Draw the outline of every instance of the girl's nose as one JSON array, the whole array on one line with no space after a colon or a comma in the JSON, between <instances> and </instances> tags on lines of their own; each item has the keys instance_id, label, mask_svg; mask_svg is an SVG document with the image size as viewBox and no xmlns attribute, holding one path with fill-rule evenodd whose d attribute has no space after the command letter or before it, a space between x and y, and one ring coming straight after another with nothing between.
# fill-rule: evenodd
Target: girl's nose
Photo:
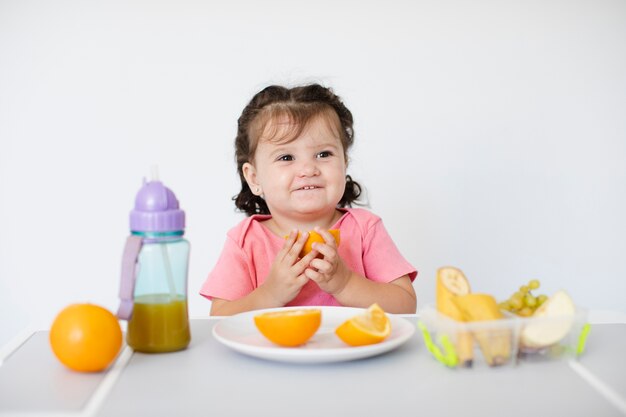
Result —
<instances>
[{"instance_id":1,"label":"girl's nose","mask_svg":"<svg viewBox=\"0 0 626 417\"><path fill-rule=\"evenodd\" d=\"M318 168L316 163L313 161L305 161L307 162L303 162L299 169L299 175L303 177L320 175L319 174L320 172Z\"/></svg>"}]
</instances>

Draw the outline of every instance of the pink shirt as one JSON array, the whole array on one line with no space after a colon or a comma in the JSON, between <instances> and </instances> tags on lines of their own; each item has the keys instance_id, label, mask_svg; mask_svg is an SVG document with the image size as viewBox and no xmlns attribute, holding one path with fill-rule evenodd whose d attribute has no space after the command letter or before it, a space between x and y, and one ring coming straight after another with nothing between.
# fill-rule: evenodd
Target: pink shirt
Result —
<instances>
[{"instance_id":1,"label":"pink shirt","mask_svg":"<svg viewBox=\"0 0 626 417\"><path fill-rule=\"evenodd\" d=\"M210 299L214 297L227 300L235 300L247 295L263 283L269 272L275 257L284 244L284 238L275 235L260 223L272 217L269 215L254 215L245 219L228 232L224 248L215 266L201 288L200 294ZM373 281L387 283L408 274L411 280L415 279L417 272L401 255L385 228L380 218L366 210L358 208L342 209L345 213L332 228L340 230L339 255L351 270ZM288 305L317 305L336 306L340 305L335 298L321 290L314 281L309 281Z\"/></svg>"}]
</instances>

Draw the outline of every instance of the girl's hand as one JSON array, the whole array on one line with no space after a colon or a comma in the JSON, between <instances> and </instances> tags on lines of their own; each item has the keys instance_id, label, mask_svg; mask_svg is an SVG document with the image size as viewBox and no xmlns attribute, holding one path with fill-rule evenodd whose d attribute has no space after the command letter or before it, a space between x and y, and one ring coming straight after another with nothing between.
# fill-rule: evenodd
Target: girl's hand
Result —
<instances>
[{"instance_id":1,"label":"girl's hand","mask_svg":"<svg viewBox=\"0 0 626 417\"><path fill-rule=\"evenodd\" d=\"M315 229L324 239L325 243L314 243L312 252L303 259L307 258L312 253L321 254L324 258L315 258L310 261L309 267L304 271L304 275L308 278L316 282L321 289L327 293L334 295L338 294L344 289L351 277L351 272L338 254L336 242L333 237L328 231L317 228Z\"/></svg>"},{"instance_id":2,"label":"girl's hand","mask_svg":"<svg viewBox=\"0 0 626 417\"><path fill-rule=\"evenodd\" d=\"M308 233L304 233L298 238L298 230L293 230L289 235L285 242L283 247L279 252L273 262L268 276L265 281L258 289L264 291L268 301L268 306L284 306L298 295L303 286L309 281L304 272L307 267L317 254L314 250L298 261L298 257L308 237Z\"/></svg>"}]
</instances>

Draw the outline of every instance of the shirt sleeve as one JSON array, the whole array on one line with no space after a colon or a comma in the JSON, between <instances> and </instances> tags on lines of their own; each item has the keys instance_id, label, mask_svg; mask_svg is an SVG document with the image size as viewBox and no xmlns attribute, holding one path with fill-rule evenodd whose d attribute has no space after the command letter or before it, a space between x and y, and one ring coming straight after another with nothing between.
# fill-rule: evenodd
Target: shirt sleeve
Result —
<instances>
[{"instance_id":1,"label":"shirt sleeve","mask_svg":"<svg viewBox=\"0 0 626 417\"><path fill-rule=\"evenodd\" d=\"M216 298L224 299L229 301L241 298L254 290L253 279L253 275L248 258L242 248L228 235L218 261L215 266L202 286L200 292L201 295L209 299Z\"/></svg>"},{"instance_id":2,"label":"shirt sleeve","mask_svg":"<svg viewBox=\"0 0 626 417\"><path fill-rule=\"evenodd\" d=\"M366 277L374 281L381 282L390 282L407 274L412 281L417 277L417 271L401 254L383 224L382 220L378 219L368 230L364 238L363 255L363 261Z\"/></svg>"}]
</instances>

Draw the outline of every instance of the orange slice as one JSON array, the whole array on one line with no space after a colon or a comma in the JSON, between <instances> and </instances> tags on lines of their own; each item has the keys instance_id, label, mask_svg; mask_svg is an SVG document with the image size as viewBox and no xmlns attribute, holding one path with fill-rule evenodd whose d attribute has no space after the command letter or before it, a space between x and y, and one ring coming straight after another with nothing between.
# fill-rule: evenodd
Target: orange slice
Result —
<instances>
[{"instance_id":1,"label":"orange slice","mask_svg":"<svg viewBox=\"0 0 626 417\"><path fill-rule=\"evenodd\" d=\"M267 339L276 344L281 346L292 347L299 346L307 342L317 331L321 323L321 309L290 309L292 310L277 311L264 313L254 316L254 321L257 328Z\"/></svg>"},{"instance_id":2,"label":"orange slice","mask_svg":"<svg viewBox=\"0 0 626 417\"><path fill-rule=\"evenodd\" d=\"M391 332L391 324L385 312L379 305L375 303L368 308L363 314L355 316L347 320L334 330L338 337L346 343L352 346L360 346L373 344L381 342L389 336Z\"/></svg>"}]
</instances>

